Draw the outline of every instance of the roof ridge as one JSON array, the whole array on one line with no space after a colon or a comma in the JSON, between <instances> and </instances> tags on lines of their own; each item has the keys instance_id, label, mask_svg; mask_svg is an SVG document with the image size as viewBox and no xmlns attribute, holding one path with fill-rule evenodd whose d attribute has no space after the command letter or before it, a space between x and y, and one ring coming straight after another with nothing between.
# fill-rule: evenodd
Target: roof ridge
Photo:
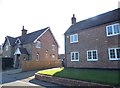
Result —
<instances>
[{"instance_id":1,"label":"roof ridge","mask_svg":"<svg viewBox=\"0 0 120 88\"><path fill-rule=\"evenodd\" d=\"M120 16L119 18L120 14L117 14L120 12L120 8L110 11L108 11L104 13L94 16L84 20L77 22L73 25L72 24L64 34L71 33L78 31L85 29L86 29L97 26L107 23L120 20Z\"/></svg>"},{"instance_id":2,"label":"roof ridge","mask_svg":"<svg viewBox=\"0 0 120 88\"><path fill-rule=\"evenodd\" d=\"M7 37L11 38L15 38L16 37L6 36Z\"/></svg>"},{"instance_id":3,"label":"roof ridge","mask_svg":"<svg viewBox=\"0 0 120 88\"><path fill-rule=\"evenodd\" d=\"M10 43L13 47L15 44L15 40L19 38L21 42L21 44L26 44L32 42L40 35L50 27L46 27L46 28L41 29L27 34L23 36L14 37L8 36L5 37L8 38L10 42Z\"/></svg>"},{"instance_id":4,"label":"roof ridge","mask_svg":"<svg viewBox=\"0 0 120 88\"><path fill-rule=\"evenodd\" d=\"M90 17L85 19L78 22L76 22L76 24L82 22L96 18L100 16L102 16L110 13L113 12L120 10L120 8L116 9L110 11L107 11L103 13Z\"/></svg>"},{"instance_id":5,"label":"roof ridge","mask_svg":"<svg viewBox=\"0 0 120 88\"><path fill-rule=\"evenodd\" d=\"M50 27L45 27L47 28L42 28L42 29L31 32L25 35L20 35L22 36L14 37L17 38L24 37L37 32L40 31L45 30Z\"/></svg>"}]
</instances>

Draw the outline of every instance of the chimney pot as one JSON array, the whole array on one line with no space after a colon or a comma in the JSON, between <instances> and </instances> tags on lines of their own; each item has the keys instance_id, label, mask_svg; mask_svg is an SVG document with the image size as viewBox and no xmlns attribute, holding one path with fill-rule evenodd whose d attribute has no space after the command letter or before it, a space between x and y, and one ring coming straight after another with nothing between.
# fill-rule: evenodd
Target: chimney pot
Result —
<instances>
[{"instance_id":1,"label":"chimney pot","mask_svg":"<svg viewBox=\"0 0 120 88\"><path fill-rule=\"evenodd\" d=\"M27 30L23 28L25 27L23 26L22 32L22 36L27 34Z\"/></svg>"},{"instance_id":2,"label":"chimney pot","mask_svg":"<svg viewBox=\"0 0 120 88\"><path fill-rule=\"evenodd\" d=\"M75 24L76 22L75 14L73 14L73 17L71 19L72 24Z\"/></svg>"}]
</instances>

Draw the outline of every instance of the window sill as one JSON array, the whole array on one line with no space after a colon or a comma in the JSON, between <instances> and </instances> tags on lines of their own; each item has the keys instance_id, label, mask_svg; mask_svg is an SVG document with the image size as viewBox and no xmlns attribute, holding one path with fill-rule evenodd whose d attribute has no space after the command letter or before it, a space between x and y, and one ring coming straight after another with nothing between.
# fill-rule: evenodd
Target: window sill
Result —
<instances>
[{"instance_id":1,"label":"window sill","mask_svg":"<svg viewBox=\"0 0 120 88\"><path fill-rule=\"evenodd\" d=\"M72 62L76 61L80 61L78 60L71 60Z\"/></svg>"},{"instance_id":2,"label":"window sill","mask_svg":"<svg viewBox=\"0 0 120 88\"><path fill-rule=\"evenodd\" d=\"M92 59L92 60L87 59L87 61L98 61L98 59L94 59L96 60Z\"/></svg>"},{"instance_id":3,"label":"window sill","mask_svg":"<svg viewBox=\"0 0 120 88\"><path fill-rule=\"evenodd\" d=\"M70 42L70 44L75 44L79 42L77 42Z\"/></svg>"},{"instance_id":4,"label":"window sill","mask_svg":"<svg viewBox=\"0 0 120 88\"><path fill-rule=\"evenodd\" d=\"M109 37L120 35L120 33L116 34L108 35L106 36Z\"/></svg>"},{"instance_id":5,"label":"window sill","mask_svg":"<svg viewBox=\"0 0 120 88\"><path fill-rule=\"evenodd\" d=\"M38 48L42 48L40 47L35 47Z\"/></svg>"},{"instance_id":6,"label":"window sill","mask_svg":"<svg viewBox=\"0 0 120 88\"><path fill-rule=\"evenodd\" d=\"M116 59L118 58L111 59L111 58L108 60L115 61L120 60L120 58Z\"/></svg>"}]
</instances>

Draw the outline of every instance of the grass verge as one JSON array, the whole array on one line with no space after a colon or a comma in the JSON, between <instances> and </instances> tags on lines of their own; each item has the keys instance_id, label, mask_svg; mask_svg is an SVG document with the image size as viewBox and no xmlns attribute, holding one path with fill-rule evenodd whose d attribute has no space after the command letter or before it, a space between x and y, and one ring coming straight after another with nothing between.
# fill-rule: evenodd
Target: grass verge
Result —
<instances>
[{"instance_id":1,"label":"grass verge","mask_svg":"<svg viewBox=\"0 0 120 88\"><path fill-rule=\"evenodd\" d=\"M89 69L76 69L72 68L74 69L68 68L56 68L52 69L42 70L36 73L41 74L53 76L66 78L78 80L88 81L100 83L113 85L116 86L120 86L120 71L116 70L105 70Z\"/></svg>"}]
</instances>

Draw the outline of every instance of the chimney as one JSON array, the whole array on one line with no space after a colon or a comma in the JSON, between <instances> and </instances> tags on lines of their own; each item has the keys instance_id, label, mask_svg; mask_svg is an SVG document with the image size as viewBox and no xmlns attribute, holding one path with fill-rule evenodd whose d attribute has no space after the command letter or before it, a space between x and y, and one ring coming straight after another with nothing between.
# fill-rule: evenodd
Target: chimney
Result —
<instances>
[{"instance_id":1,"label":"chimney","mask_svg":"<svg viewBox=\"0 0 120 88\"><path fill-rule=\"evenodd\" d=\"M22 32L22 36L27 34L27 30L23 28L25 27L23 26Z\"/></svg>"},{"instance_id":2,"label":"chimney","mask_svg":"<svg viewBox=\"0 0 120 88\"><path fill-rule=\"evenodd\" d=\"M73 17L71 19L71 23L74 24L76 23L75 13L74 15L73 13Z\"/></svg>"}]
</instances>

